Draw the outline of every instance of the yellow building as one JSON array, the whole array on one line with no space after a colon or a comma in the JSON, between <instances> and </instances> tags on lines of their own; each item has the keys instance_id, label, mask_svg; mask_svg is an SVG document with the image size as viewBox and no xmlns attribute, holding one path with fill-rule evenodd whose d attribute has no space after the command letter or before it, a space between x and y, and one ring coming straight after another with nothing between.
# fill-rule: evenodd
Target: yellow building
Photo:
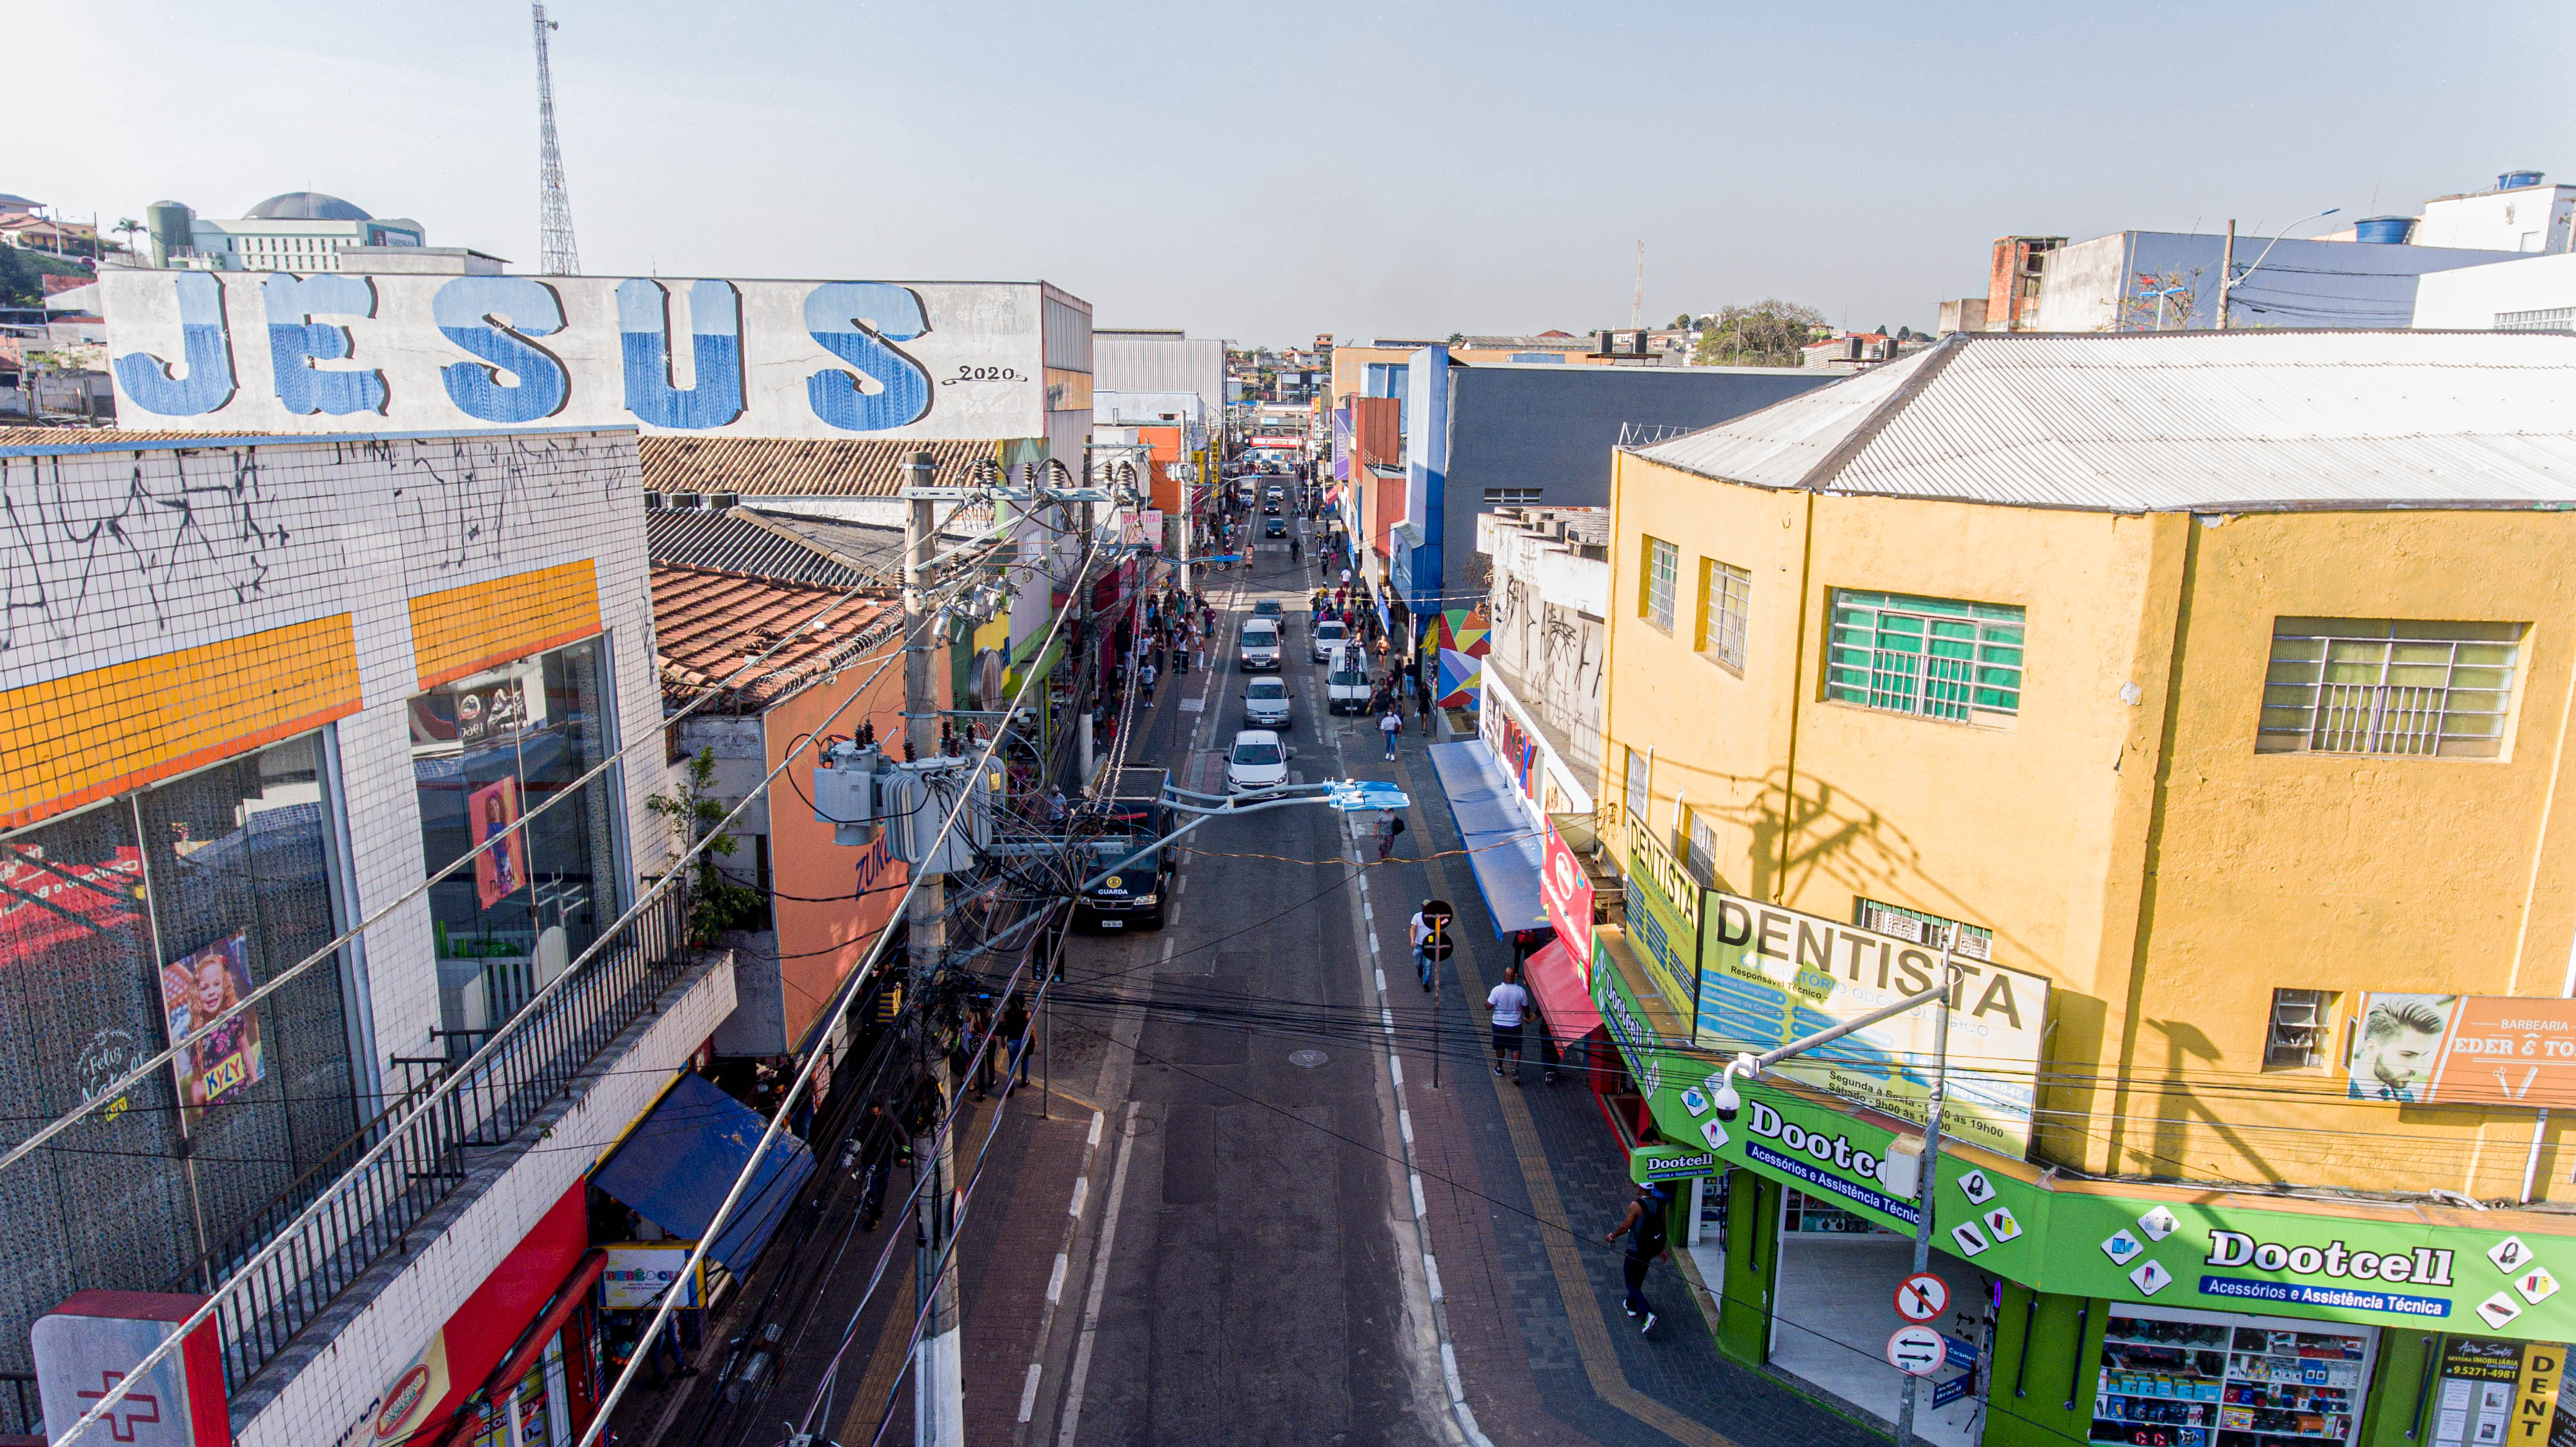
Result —
<instances>
[{"instance_id":1,"label":"yellow building","mask_svg":"<svg viewBox=\"0 0 2576 1447\"><path fill-rule=\"evenodd\" d=\"M2188 1278L2229 1264L2235 1236L2217 1227L2131 1286L2061 1285L2000 1249L1976 1263L2015 1284L1989 1346L1997 1356L2071 1325L2076 1388L2059 1342L2046 1412L1995 1395L1996 1427L2096 1442L2124 1408L2077 1388L2113 1380L2122 1346L2091 1297L2189 1307L2206 1295L2274 1301L2281 1316L2372 1323L2383 1376L2427 1350L2406 1313L2443 1330L2531 1336L2553 1282L2502 1291L2521 1256L2450 1267L2506 1239L2576 1272L2569 1218L2515 1204L2576 1201L2576 1140L2543 1104L2576 1105L2576 809L2562 819L2576 653L2576 337L2538 334L2200 333L2132 336L1960 334L1921 356L1616 460L1601 838L1629 875L1627 931L1595 964L1696 1044L1704 1074L1725 979L1720 916L1768 906L1937 948L1947 933L1972 973L1954 1015L1971 1048L2009 1032L1976 1008L1994 980L2044 979L2026 1150L1960 1151L2026 1200L2015 1232L2065 1220L2046 1250L2058 1264L2127 1264L2175 1219L2131 1201L2139 1225L2095 1228L2109 1191L2172 1201L2189 1229L2290 1193L2319 1233L2482 1227L2439 1251L2441 1295L2301 1296L2298 1261L2343 1281L2344 1241L2283 1255L2280 1272ZM1799 985L1816 1004L1866 957L1798 944ZM1666 1136L1706 1129L1703 1111L1665 1104L1678 1056L1640 1071ZM2395 1439L2417 1405L2411 1378L2368 1408L2378 1440ZM2356 1440L2357 1394L2311 1435ZM1758 1261L1770 1220L1728 1254ZM1751 1326L1729 1348L1762 1359Z\"/></svg>"}]
</instances>

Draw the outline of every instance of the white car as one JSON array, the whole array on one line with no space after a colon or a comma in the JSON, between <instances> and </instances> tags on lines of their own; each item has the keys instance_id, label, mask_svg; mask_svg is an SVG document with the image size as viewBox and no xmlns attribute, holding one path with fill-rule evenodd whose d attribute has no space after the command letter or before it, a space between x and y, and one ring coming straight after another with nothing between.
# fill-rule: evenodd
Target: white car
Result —
<instances>
[{"instance_id":1,"label":"white car","mask_svg":"<svg viewBox=\"0 0 2576 1447\"><path fill-rule=\"evenodd\" d=\"M1267 730L1243 730L1235 736L1226 768L1226 783L1230 794L1268 789L1286 784L1288 751L1275 732Z\"/></svg>"},{"instance_id":2,"label":"white car","mask_svg":"<svg viewBox=\"0 0 2576 1447\"><path fill-rule=\"evenodd\" d=\"M1291 703L1288 688L1284 680L1276 677L1250 679L1245 688L1245 714L1248 725L1269 729L1285 729L1291 725Z\"/></svg>"},{"instance_id":3,"label":"white car","mask_svg":"<svg viewBox=\"0 0 2576 1447\"><path fill-rule=\"evenodd\" d=\"M1259 618L1246 623L1241 634L1239 646L1239 660L1243 671L1276 671L1280 666L1281 638L1276 625Z\"/></svg>"},{"instance_id":4,"label":"white car","mask_svg":"<svg viewBox=\"0 0 2576 1447\"><path fill-rule=\"evenodd\" d=\"M1346 626L1337 619L1316 622L1311 648L1312 660L1319 663L1328 662L1334 649L1345 641Z\"/></svg>"}]
</instances>

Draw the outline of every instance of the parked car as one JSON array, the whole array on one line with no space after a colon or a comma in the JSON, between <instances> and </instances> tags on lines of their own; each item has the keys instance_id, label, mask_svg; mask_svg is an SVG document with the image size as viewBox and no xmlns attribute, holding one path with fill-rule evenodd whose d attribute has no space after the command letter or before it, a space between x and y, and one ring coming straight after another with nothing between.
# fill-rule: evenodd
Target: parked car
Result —
<instances>
[{"instance_id":1,"label":"parked car","mask_svg":"<svg viewBox=\"0 0 2576 1447\"><path fill-rule=\"evenodd\" d=\"M1244 625L1239 644L1239 663L1244 672L1276 671L1281 665L1281 640L1277 624L1255 618Z\"/></svg>"},{"instance_id":2,"label":"parked car","mask_svg":"<svg viewBox=\"0 0 2576 1447\"><path fill-rule=\"evenodd\" d=\"M1227 789L1231 794L1274 788L1287 783L1287 749L1276 732L1256 729L1237 732L1229 756L1226 772Z\"/></svg>"},{"instance_id":3,"label":"parked car","mask_svg":"<svg viewBox=\"0 0 2576 1447\"><path fill-rule=\"evenodd\" d=\"M1334 648L1345 641L1347 632L1346 626L1338 620L1327 619L1315 625L1312 647L1312 660L1319 663L1329 662Z\"/></svg>"},{"instance_id":4,"label":"parked car","mask_svg":"<svg viewBox=\"0 0 2576 1447\"><path fill-rule=\"evenodd\" d=\"M1262 728L1285 729L1291 726L1291 703L1289 691L1284 680L1276 677L1252 679L1245 688L1245 712L1248 725Z\"/></svg>"}]
</instances>

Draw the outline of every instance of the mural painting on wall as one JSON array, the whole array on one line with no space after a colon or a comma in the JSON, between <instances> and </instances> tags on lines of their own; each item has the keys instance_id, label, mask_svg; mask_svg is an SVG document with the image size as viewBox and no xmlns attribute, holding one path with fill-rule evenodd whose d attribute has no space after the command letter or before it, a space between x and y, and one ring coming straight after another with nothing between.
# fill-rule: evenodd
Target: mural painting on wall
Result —
<instances>
[{"instance_id":1,"label":"mural painting on wall","mask_svg":"<svg viewBox=\"0 0 2576 1447\"><path fill-rule=\"evenodd\" d=\"M1039 283L923 283L576 277L118 272L101 277L119 403L164 418L221 416L225 425L281 431L339 430L341 417L418 430L497 425L639 425L647 431L825 438L858 434L928 440L1044 436L1049 374L1041 320L1054 302Z\"/></svg>"},{"instance_id":2,"label":"mural painting on wall","mask_svg":"<svg viewBox=\"0 0 2576 1447\"><path fill-rule=\"evenodd\" d=\"M1435 701L1440 708L1477 709L1482 685L1483 661L1490 649L1488 613L1482 605L1473 608L1447 610L1434 615L1430 642L1435 652L1437 672Z\"/></svg>"}]
</instances>

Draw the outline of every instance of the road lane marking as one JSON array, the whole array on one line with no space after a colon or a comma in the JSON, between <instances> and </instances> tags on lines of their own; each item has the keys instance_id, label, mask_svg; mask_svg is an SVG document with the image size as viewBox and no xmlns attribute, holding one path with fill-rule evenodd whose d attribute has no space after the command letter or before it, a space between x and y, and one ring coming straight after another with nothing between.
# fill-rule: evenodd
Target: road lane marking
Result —
<instances>
[{"instance_id":1,"label":"road lane marking","mask_svg":"<svg viewBox=\"0 0 2576 1447\"><path fill-rule=\"evenodd\" d=\"M1068 1377L1062 1423L1058 1436L1058 1447L1073 1447L1084 1391L1101 1314L1116 1225L1135 1140L1134 1122L1142 1102L1130 1099L1127 1106L1121 1142L1102 1219L1075 1358Z\"/></svg>"}]
</instances>

